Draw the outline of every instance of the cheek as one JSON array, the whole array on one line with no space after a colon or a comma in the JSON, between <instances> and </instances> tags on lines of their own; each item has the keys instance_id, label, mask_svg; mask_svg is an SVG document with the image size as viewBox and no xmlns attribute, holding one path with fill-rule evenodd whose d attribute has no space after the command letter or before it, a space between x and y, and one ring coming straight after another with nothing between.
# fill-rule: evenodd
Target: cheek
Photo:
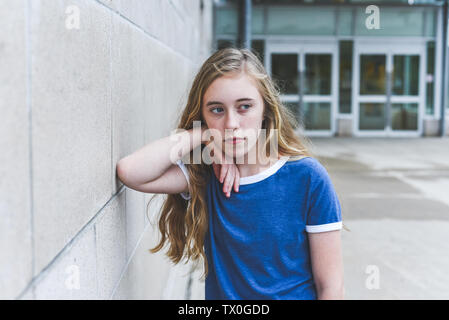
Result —
<instances>
[{"instance_id":1,"label":"cheek","mask_svg":"<svg viewBox=\"0 0 449 320\"><path fill-rule=\"evenodd\" d=\"M206 123L209 129L220 129L221 127L220 120L211 117L206 119Z\"/></svg>"},{"instance_id":2,"label":"cheek","mask_svg":"<svg viewBox=\"0 0 449 320\"><path fill-rule=\"evenodd\" d=\"M202 116L204 120L205 121L203 121L205 125L209 128L213 128L214 126L214 122L213 118L207 115L206 116L204 112L203 111Z\"/></svg>"},{"instance_id":3,"label":"cheek","mask_svg":"<svg viewBox=\"0 0 449 320\"><path fill-rule=\"evenodd\" d=\"M263 116L264 110L262 107L258 106L253 111L247 118L249 123L255 127L260 127L261 124L263 120Z\"/></svg>"},{"instance_id":4,"label":"cheek","mask_svg":"<svg viewBox=\"0 0 449 320\"><path fill-rule=\"evenodd\" d=\"M263 118L258 115L255 115L250 117L244 118L242 123L245 128L252 128L257 129L261 128Z\"/></svg>"}]
</instances>

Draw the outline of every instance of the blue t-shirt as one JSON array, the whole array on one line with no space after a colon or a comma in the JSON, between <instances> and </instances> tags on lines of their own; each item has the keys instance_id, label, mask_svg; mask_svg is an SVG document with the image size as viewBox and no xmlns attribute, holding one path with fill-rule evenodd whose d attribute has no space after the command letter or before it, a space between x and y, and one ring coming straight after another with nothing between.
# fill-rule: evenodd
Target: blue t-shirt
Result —
<instances>
[{"instance_id":1,"label":"blue t-shirt","mask_svg":"<svg viewBox=\"0 0 449 320\"><path fill-rule=\"evenodd\" d=\"M205 241L205 250L209 271L205 285L205 299L252 299L256 300L269 299L317 299L311 266L307 233L337 230L342 228L341 206L327 171L315 158L305 157L298 160L288 161L289 157L282 157L273 166L255 175L240 178L239 192L232 192L228 199L222 191L222 185L210 169L206 193L208 209L208 230Z\"/></svg>"}]
</instances>

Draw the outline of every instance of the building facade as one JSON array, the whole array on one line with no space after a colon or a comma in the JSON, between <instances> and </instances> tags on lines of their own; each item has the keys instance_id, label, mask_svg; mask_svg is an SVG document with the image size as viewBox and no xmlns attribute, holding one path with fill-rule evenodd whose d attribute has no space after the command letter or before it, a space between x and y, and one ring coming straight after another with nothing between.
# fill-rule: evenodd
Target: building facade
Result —
<instances>
[{"instance_id":1,"label":"building facade","mask_svg":"<svg viewBox=\"0 0 449 320\"><path fill-rule=\"evenodd\" d=\"M187 98L189 85L198 69L211 52L213 40L212 30L213 0L139 0L133 1L91 0L39 0L27 1L5 0L0 3L0 299L102 299L204 299L204 283L198 280L201 272L191 262L174 265L165 255L166 248L156 254L148 251L160 242L157 222L164 195L159 195L151 202L153 194L136 191L123 184L116 175L116 165L119 160L157 139L167 136L174 130Z\"/></svg>"},{"instance_id":2,"label":"building facade","mask_svg":"<svg viewBox=\"0 0 449 320\"><path fill-rule=\"evenodd\" d=\"M437 136L440 131L441 107L449 107L448 98L442 99L442 90L449 92L448 82L443 86L443 8L442 1L377 1L371 2L351 0L284 0L280 1L254 0L251 9L251 45L253 50L258 53L268 72L278 83L282 92L281 100L297 114L300 123L299 130L309 136L353 136L406 137ZM237 1L215 1L214 35L216 48L238 45L239 7Z\"/></svg>"}]
</instances>

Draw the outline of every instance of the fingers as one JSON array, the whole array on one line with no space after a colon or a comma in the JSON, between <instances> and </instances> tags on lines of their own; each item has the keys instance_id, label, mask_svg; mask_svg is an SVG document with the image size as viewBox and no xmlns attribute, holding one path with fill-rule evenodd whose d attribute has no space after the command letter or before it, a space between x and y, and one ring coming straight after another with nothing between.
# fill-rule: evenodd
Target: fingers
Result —
<instances>
[{"instance_id":1,"label":"fingers","mask_svg":"<svg viewBox=\"0 0 449 320\"><path fill-rule=\"evenodd\" d=\"M234 184L234 188L235 192L238 192L239 188L240 177L238 168L236 166L235 173Z\"/></svg>"},{"instance_id":2,"label":"fingers","mask_svg":"<svg viewBox=\"0 0 449 320\"><path fill-rule=\"evenodd\" d=\"M220 182L223 183L223 191L228 199L233 188L236 193L239 189L239 183L240 177L239 172L237 167L234 163L230 163L224 160L224 156L219 152L215 152L214 149L213 158L214 160L212 164L215 175Z\"/></svg>"},{"instance_id":3,"label":"fingers","mask_svg":"<svg viewBox=\"0 0 449 320\"><path fill-rule=\"evenodd\" d=\"M227 171L225 178L223 182L223 191L228 198L229 198L232 190L234 187L234 191L237 192L239 191L239 187L240 177L239 171L236 165L232 164L234 165L230 165Z\"/></svg>"},{"instance_id":4,"label":"fingers","mask_svg":"<svg viewBox=\"0 0 449 320\"><path fill-rule=\"evenodd\" d=\"M232 188L232 186L234 179L235 176L234 167L233 165L230 165L227 172L226 176L224 180L223 187L223 192L227 194L225 195L228 197L230 197L230 193Z\"/></svg>"},{"instance_id":5,"label":"fingers","mask_svg":"<svg viewBox=\"0 0 449 320\"><path fill-rule=\"evenodd\" d=\"M222 164L221 166L220 175L219 177L220 183L224 183L223 182L229 170L229 166L227 165Z\"/></svg>"}]
</instances>

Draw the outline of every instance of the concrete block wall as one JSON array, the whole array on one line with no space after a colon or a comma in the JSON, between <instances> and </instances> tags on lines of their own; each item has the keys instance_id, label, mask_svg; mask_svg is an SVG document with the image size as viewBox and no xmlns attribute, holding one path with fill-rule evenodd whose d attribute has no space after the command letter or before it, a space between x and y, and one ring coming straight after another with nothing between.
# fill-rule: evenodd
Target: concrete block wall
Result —
<instances>
[{"instance_id":1,"label":"concrete block wall","mask_svg":"<svg viewBox=\"0 0 449 320\"><path fill-rule=\"evenodd\" d=\"M169 134L174 127L196 71L212 50L212 0L2 0L0 4L0 251L0 299L203 299L203 283L198 281L199 273L191 263L173 266L163 253L151 254L148 250L156 245L159 234L146 215L147 203L152 195L134 191L123 185L116 176L116 163L121 158L153 140ZM154 220L161 199L149 207L149 217Z\"/></svg>"}]
</instances>

